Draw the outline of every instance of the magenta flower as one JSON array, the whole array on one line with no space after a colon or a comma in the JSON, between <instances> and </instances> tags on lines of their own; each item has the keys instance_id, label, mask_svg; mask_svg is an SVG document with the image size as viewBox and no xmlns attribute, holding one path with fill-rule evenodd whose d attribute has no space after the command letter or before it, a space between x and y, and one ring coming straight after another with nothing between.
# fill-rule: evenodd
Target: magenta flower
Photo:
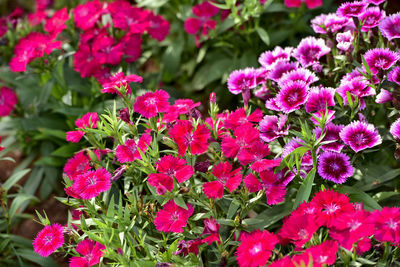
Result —
<instances>
[{"instance_id":1,"label":"magenta flower","mask_svg":"<svg viewBox=\"0 0 400 267\"><path fill-rule=\"evenodd\" d=\"M66 7L64 7L56 12L51 18L46 21L44 28L44 30L48 32L51 36L55 37L65 29L67 28L66 23L66 22L69 18L68 12Z\"/></svg>"},{"instance_id":2,"label":"magenta flower","mask_svg":"<svg viewBox=\"0 0 400 267\"><path fill-rule=\"evenodd\" d=\"M340 131L345 127L342 125L336 125L332 123L328 123L324 128L324 131L325 135L322 141L324 142L327 141L336 141L331 143L321 145L321 149L325 151L341 152L344 146L345 145L341 143L341 140L339 135ZM321 137L322 129L318 126L314 131L316 135L316 139Z\"/></svg>"},{"instance_id":3,"label":"magenta flower","mask_svg":"<svg viewBox=\"0 0 400 267\"><path fill-rule=\"evenodd\" d=\"M308 96L307 104L306 102L305 108L307 112L315 112L323 110L330 106L335 106L334 97L335 93L335 89L327 87L311 87Z\"/></svg>"},{"instance_id":4,"label":"magenta flower","mask_svg":"<svg viewBox=\"0 0 400 267\"><path fill-rule=\"evenodd\" d=\"M373 28L377 27L382 19L386 17L386 14L384 10L380 10L380 8L378 7L370 7L365 10L360 16L359 14L359 19L362 24L362 26L361 31L366 32Z\"/></svg>"},{"instance_id":5,"label":"magenta flower","mask_svg":"<svg viewBox=\"0 0 400 267\"><path fill-rule=\"evenodd\" d=\"M222 152L224 156L231 158L235 158L240 151L248 147L253 143L259 139L260 133L252 124L244 124L243 126L237 127L234 131L234 138L227 135L222 138L221 147Z\"/></svg>"},{"instance_id":6,"label":"magenta flower","mask_svg":"<svg viewBox=\"0 0 400 267\"><path fill-rule=\"evenodd\" d=\"M85 239L78 244L76 248L77 252L83 256L81 257L72 257L70 260L70 267L74 267L91 266L95 265L99 263L100 259L104 254L103 250L107 249L106 248L105 246L97 242L93 241L89 239Z\"/></svg>"},{"instance_id":7,"label":"magenta flower","mask_svg":"<svg viewBox=\"0 0 400 267\"><path fill-rule=\"evenodd\" d=\"M379 28L383 36L389 40L400 38L400 13L396 13L383 19L379 24Z\"/></svg>"},{"instance_id":8,"label":"magenta flower","mask_svg":"<svg viewBox=\"0 0 400 267\"><path fill-rule=\"evenodd\" d=\"M190 34L195 35L200 31L200 35L208 35L209 30L215 29L217 22L211 19L210 18L218 14L219 8L211 4L211 1L205 1L200 4L193 6L192 11L198 17L196 18L190 17L185 21L184 26L185 31Z\"/></svg>"},{"instance_id":9,"label":"magenta flower","mask_svg":"<svg viewBox=\"0 0 400 267\"><path fill-rule=\"evenodd\" d=\"M173 199L171 199L164 205L162 210L158 211L154 220L154 223L158 231L168 232L181 233L183 232L183 228L186 227L188 218L193 214L194 210L193 206L191 204L187 204L187 210L183 208L176 205Z\"/></svg>"},{"instance_id":10,"label":"magenta flower","mask_svg":"<svg viewBox=\"0 0 400 267\"><path fill-rule=\"evenodd\" d=\"M151 24L147 27L147 31L150 36L160 42L164 40L169 33L170 31L170 23L160 15L157 15L151 12L147 19L150 23Z\"/></svg>"},{"instance_id":11,"label":"magenta flower","mask_svg":"<svg viewBox=\"0 0 400 267\"><path fill-rule=\"evenodd\" d=\"M350 51L348 50L352 49L352 45L354 38L353 33L350 31L346 31L346 32L336 34L337 48L344 51Z\"/></svg>"},{"instance_id":12,"label":"magenta flower","mask_svg":"<svg viewBox=\"0 0 400 267\"><path fill-rule=\"evenodd\" d=\"M158 113L166 112L169 107L169 94L163 90L159 89L154 92L148 92L141 96L137 98L134 104L134 111L140 114L144 117L148 119L158 115Z\"/></svg>"},{"instance_id":13,"label":"magenta flower","mask_svg":"<svg viewBox=\"0 0 400 267\"><path fill-rule=\"evenodd\" d=\"M318 64L319 59L323 56L330 52L330 47L326 46L325 42L322 38L308 37L303 39L302 40L294 51L293 55L300 63L303 67L306 67L311 66L315 64Z\"/></svg>"},{"instance_id":14,"label":"magenta flower","mask_svg":"<svg viewBox=\"0 0 400 267\"><path fill-rule=\"evenodd\" d=\"M38 254L43 257L47 257L55 251L64 244L63 228L60 224L56 223L52 225L46 225L37 235L33 242L34 251Z\"/></svg>"},{"instance_id":15,"label":"magenta flower","mask_svg":"<svg viewBox=\"0 0 400 267\"><path fill-rule=\"evenodd\" d=\"M282 87L284 86L282 85L288 81L293 81L293 82L297 81L301 81L305 82L308 86L315 82L319 80L319 79L314 73L307 69L301 68L297 68L299 69L292 70L283 74L278 83L279 86Z\"/></svg>"},{"instance_id":16,"label":"magenta flower","mask_svg":"<svg viewBox=\"0 0 400 267\"><path fill-rule=\"evenodd\" d=\"M396 207L385 207L381 210L377 210L372 213L371 217L375 225L375 230L374 237L377 241L381 242L385 242L400 243L400 233L399 229L400 225L400 208Z\"/></svg>"},{"instance_id":17,"label":"magenta flower","mask_svg":"<svg viewBox=\"0 0 400 267\"><path fill-rule=\"evenodd\" d=\"M400 84L400 67L397 66L393 68L388 74L388 80L392 82L397 83L399 86Z\"/></svg>"},{"instance_id":18,"label":"magenta flower","mask_svg":"<svg viewBox=\"0 0 400 267\"><path fill-rule=\"evenodd\" d=\"M394 52L387 48L384 49L380 48L375 48L368 51L364 54L364 57L368 65L371 70L372 74L376 74L381 70L387 70L391 67L398 61L400 57L398 53Z\"/></svg>"},{"instance_id":19,"label":"magenta flower","mask_svg":"<svg viewBox=\"0 0 400 267\"><path fill-rule=\"evenodd\" d=\"M263 116L263 112L259 109L254 110L254 112L249 115L248 116L244 108L238 108L238 109L230 113L224 121L224 126L229 129L234 130L237 128L246 124L251 124L260 122Z\"/></svg>"},{"instance_id":20,"label":"magenta flower","mask_svg":"<svg viewBox=\"0 0 400 267\"><path fill-rule=\"evenodd\" d=\"M7 116L11 113L12 109L13 111L15 106L18 102L18 98L15 92L11 89L7 87L3 86L0 90L0 117Z\"/></svg>"},{"instance_id":21,"label":"magenta flower","mask_svg":"<svg viewBox=\"0 0 400 267\"><path fill-rule=\"evenodd\" d=\"M399 139L400 141L400 118L399 118L391 125L390 130L390 132L395 139Z\"/></svg>"},{"instance_id":22,"label":"magenta flower","mask_svg":"<svg viewBox=\"0 0 400 267\"><path fill-rule=\"evenodd\" d=\"M141 156L139 150L143 153L147 152L148 147L151 143L152 139L151 135L145 134L143 134L139 139L137 143L134 139L132 139L126 140L125 144L123 145L118 145L116 149L116 153L115 154L118 159L118 161L122 163L135 161L137 159L141 159Z\"/></svg>"},{"instance_id":23,"label":"magenta flower","mask_svg":"<svg viewBox=\"0 0 400 267\"><path fill-rule=\"evenodd\" d=\"M311 214L301 215L293 214L286 219L283 223L282 227L278 233L279 238L283 241L290 242L294 244L296 248L301 248L304 244L310 240L319 227L319 226L315 221L315 215Z\"/></svg>"},{"instance_id":24,"label":"magenta flower","mask_svg":"<svg viewBox=\"0 0 400 267\"><path fill-rule=\"evenodd\" d=\"M291 47L282 48L278 46L272 51L266 51L259 56L258 61L266 70L271 70L275 67L277 63L283 61L285 62L290 60L291 55L293 48Z\"/></svg>"},{"instance_id":25,"label":"magenta flower","mask_svg":"<svg viewBox=\"0 0 400 267\"><path fill-rule=\"evenodd\" d=\"M348 125L343 128L340 133L340 137L344 143L348 145L356 152L369 148L373 147L382 143L382 139L378 132L373 125L366 122L354 121Z\"/></svg>"},{"instance_id":26,"label":"magenta flower","mask_svg":"<svg viewBox=\"0 0 400 267\"><path fill-rule=\"evenodd\" d=\"M366 0L368 3L376 5L380 5L382 3L386 1L387 0Z\"/></svg>"},{"instance_id":27,"label":"magenta flower","mask_svg":"<svg viewBox=\"0 0 400 267\"><path fill-rule=\"evenodd\" d=\"M66 140L73 143L78 143L85 134L85 132L80 130L76 130L78 131L70 131L66 132Z\"/></svg>"},{"instance_id":28,"label":"magenta flower","mask_svg":"<svg viewBox=\"0 0 400 267\"><path fill-rule=\"evenodd\" d=\"M280 107L283 112L288 113L292 112L300 108L300 106L304 104L307 100L308 96L308 87L306 83L302 81L288 81L282 85L281 89L276 96L276 103L278 107Z\"/></svg>"},{"instance_id":29,"label":"magenta flower","mask_svg":"<svg viewBox=\"0 0 400 267\"><path fill-rule=\"evenodd\" d=\"M97 196L101 193L109 190L111 186L111 174L107 170L103 168L99 168L99 169L86 172L86 173L76 176L72 189L76 194L80 196L80 198L88 200L93 198Z\"/></svg>"},{"instance_id":30,"label":"magenta flower","mask_svg":"<svg viewBox=\"0 0 400 267\"><path fill-rule=\"evenodd\" d=\"M284 0L284 4L288 7L300 7L302 2L305 2L306 6L311 9L322 6L323 3L322 0Z\"/></svg>"},{"instance_id":31,"label":"magenta flower","mask_svg":"<svg viewBox=\"0 0 400 267\"><path fill-rule=\"evenodd\" d=\"M311 21L311 25L313 29L316 33L325 34L328 32L334 33L340 30L345 26L349 24L349 19L347 18L338 16L334 13L329 13L331 14L322 14L316 17L312 20Z\"/></svg>"},{"instance_id":32,"label":"magenta flower","mask_svg":"<svg viewBox=\"0 0 400 267\"><path fill-rule=\"evenodd\" d=\"M375 89L369 86L367 80L363 79L354 79L349 82L342 83L336 91L343 99L343 103L346 105L348 104L347 93L348 92L350 93L353 101L355 100L354 96L360 97L364 97L369 96L377 94L376 93Z\"/></svg>"},{"instance_id":33,"label":"magenta flower","mask_svg":"<svg viewBox=\"0 0 400 267\"><path fill-rule=\"evenodd\" d=\"M204 225L204 228L202 233L201 236L210 234L206 237L202 239L203 243L207 243L210 245L214 242L221 243L221 239L219 234L220 224L218 224L214 218L207 218L203 221Z\"/></svg>"},{"instance_id":34,"label":"magenta flower","mask_svg":"<svg viewBox=\"0 0 400 267\"><path fill-rule=\"evenodd\" d=\"M65 165L63 170L65 174L69 177L69 179L73 181L77 175L80 175L85 173L91 169L90 162L89 158L86 155L85 151L82 151L74 155L74 157L70 158Z\"/></svg>"},{"instance_id":35,"label":"magenta flower","mask_svg":"<svg viewBox=\"0 0 400 267\"><path fill-rule=\"evenodd\" d=\"M253 163L255 163L251 166L252 168L254 164L259 165L254 168L263 167L264 164L266 167L268 163L265 161L270 161L263 158L270 154L270 150L268 144L267 144L261 140L257 140L254 142L249 146L239 151L237 158L242 165L247 165Z\"/></svg>"},{"instance_id":36,"label":"magenta flower","mask_svg":"<svg viewBox=\"0 0 400 267\"><path fill-rule=\"evenodd\" d=\"M264 189L266 194L267 202L268 205L274 205L283 202L286 194L286 189L285 185L281 183L276 174L275 175L273 171L265 170L259 173L261 180L262 181L258 180L256 176L252 174L247 175L244 179L244 183L247 189L250 193L257 192L260 190Z\"/></svg>"},{"instance_id":37,"label":"magenta flower","mask_svg":"<svg viewBox=\"0 0 400 267\"><path fill-rule=\"evenodd\" d=\"M176 178L177 182L181 183L189 179L194 173L193 167L190 165L185 165L188 163L184 160L171 155L166 155L159 160L156 167L158 173L153 173L148 176L148 183L153 186L155 186L158 194L160 195L164 194L167 190L171 192L174 186L174 182L173 178Z\"/></svg>"},{"instance_id":38,"label":"magenta flower","mask_svg":"<svg viewBox=\"0 0 400 267\"><path fill-rule=\"evenodd\" d=\"M105 11L103 8L103 3L97 0L93 0L95 1L90 1L83 4L78 5L73 11L74 15L74 20L76 27L77 27L83 30L87 30L93 27L100 17Z\"/></svg>"},{"instance_id":39,"label":"magenta flower","mask_svg":"<svg viewBox=\"0 0 400 267\"><path fill-rule=\"evenodd\" d=\"M121 96L122 96L120 92L119 92L117 88L124 87L127 89L126 94L129 95L131 94L131 89L129 85L130 82L136 82L141 83L143 79L141 77L134 74L124 76L123 72L119 72L110 77L110 81L106 83L103 84L103 88L101 92L104 93L115 93Z\"/></svg>"},{"instance_id":40,"label":"magenta flower","mask_svg":"<svg viewBox=\"0 0 400 267\"><path fill-rule=\"evenodd\" d=\"M376 103L381 104L392 101L393 99L393 98L392 94L388 91L384 89L381 89L380 93L376 96L376 100L375 101Z\"/></svg>"},{"instance_id":41,"label":"magenta flower","mask_svg":"<svg viewBox=\"0 0 400 267\"><path fill-rule=\"evenodd\" d=\"M340 184L344 183L347 179L347 178L353 176L354 170L350 163L350 158L346 155L342 153L339 153L327 151L321 154L318 159L318 172L321 177L327 180L331 181L335 183Z\"/></svg>"},{"instance_id":42,"label":"magenta flower","mask_svg":"<svg viewBox=\"0 0 400 267\"><path fill-rule=\"evenodd\" d=\"M241 168L239 168L232 170L233 165L229 162L219 162L213 169L212 173L217 179L216 181L208 182L204 183L203 188L204 194L208 197L213 199L218 198L222 198L223 194L224 188L225 187L232 193L240 184L242 180Z\"/></svg>"},{"instance_id":43,"label":"magenta flower","mask_svg":"<svg viewBox=\"0 0 400 267\"><path fill-rule=\"evenodd\" d=\"M174 105L169 106L169 108L165 113L163 117L163 122L172 122L178 120L180 114L185 114L189 115L196 107L200 106L201 102L196 102L196 104L193 100L189 99L179 99L175 101Z\"/></svg>"},{"instance_id":44,"label":"magenta flower","mask_svg":"<svg viewBox=\"0 0 400 267\"><path fill-rule=\"evenodd\" d=\"M248 104L250 97L250 90L255 88L257 85L257 79L256 81L257 75L256 76L257 72L254 68L245 68L247 69L237 70L233 71L228 78L228 88L231 93L236 95L242 93L243 100L245 106L248 106Z\"/></svg>"},{"instance_id":45,"label":"magenta flower","mask_svg":"<svg viewBox=\"0 0 400 267\"><path fill-rule=\"evenodd\" d=\"M263 119L260 121L259 126L260 134L260 138L266 142L270 142L276 139L285 135L288 135L288 131L290 126L288 125L285 127L288 117L287 115L283 115L275 116L265 115Z\"/></svg>"},{"instance_id":46,"label":"magenta flower","mask_svg":"<svg viewBox=\"0 0 400 267\"><path fill-rule=\"evenodd\" d=\"M201 154L207 151L208 147L208 139L210 136L210 130L203 124L199 124L193 132L193 124L189 121L181 121L183 120L177 122L169 132L170 137L173 139L178 146L178 150L179 156L183 156L186 152L187 149L190 145L190 152L193 154Z\"/></svg>"},{"instance_id":47,"label":"magenta flower","mask_svg":"<svg viewBox=\"0 0 400 267\"><path fill-rule=\"evenodd\" d=\"M279 61L275 66L269 73L268 75L268 79L270 79L276 82L279 82L280 78L281 80L282 75L290 71L294 70L298 68L298 63L293 62Z\"/></svg>"},{"instance_id":48,"label":"magenta flower","mask_svg":"<svg viewBox=\"0 0 400 267\"><path fill-rule=\"evenodd\" d=\"M356 17L364 13L368 5L368 3L364 1L355 1L353 2L346 2L341 4L336 13L337 13L338 16L350 18L352 17Z\"/></svg>"},{"instance_id":49,"label":"magenta flower","mask_svg":"<svg viewBox=\"0 0 400 267\"><path fill-rule=\"evenodd\" d=\"M79 129L92 128L97 128L97 123L99 120L98 114L95 112L90 112L82 116L82 118L78 118L75 122L76 127L81 128Z\"/></svg>"}]
</instances>

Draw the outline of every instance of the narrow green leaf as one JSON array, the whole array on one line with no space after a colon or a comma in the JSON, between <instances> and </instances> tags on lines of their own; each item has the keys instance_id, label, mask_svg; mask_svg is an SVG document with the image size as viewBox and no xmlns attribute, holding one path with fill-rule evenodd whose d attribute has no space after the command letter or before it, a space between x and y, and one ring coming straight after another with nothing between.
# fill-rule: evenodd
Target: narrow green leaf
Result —
<instances>
[{"instance_id":1,"label":"narrow green leaf","mask_svg":"<svg viewBox=\"0 0 400 267\"><path fill-rule=\"evenodd\" d=\"M179 197L174 198L175 204L179 206L180 207L184 208L186 211L188 208L185 202L181 196L177 196Z\"/></svg>"},{"instance_id":2,"label":"narrow green leaf","mask_svg":"<svg viewBox=\"0 0 400 267\"><path fill-rule=\"evenodd\" d=\"M15 173L9 178L7 180L3 185L3 186L7 192L12 186L13 186L22 178L31 170L29 169L25 169L20 171L19 171Z\"/></svg>"},{"instance_id":3,"label":"narrow green leaf","mask_svg":"<svg viewBox=\"0 0 400 267\"><path fill-rule=\"evenodd\" d=\"M308 200L310 196L314 179L316 172L315 166L308 174L302 185L301 185L297 194L296 197L293 207L293 209L295 209L303 202Z\"/></svg>"},{"instance_id":4,"label":"narrow green leaf","mask_svg":"<svg viewBox=\"0 0 400 267\"><path fill-rule=\"evenodd\" d=\"M258 28L256 29L259 36L264 43L269 46L270 44L270 38L268 34L265 30L261 28Z\"/></svg>"}]
</instances>

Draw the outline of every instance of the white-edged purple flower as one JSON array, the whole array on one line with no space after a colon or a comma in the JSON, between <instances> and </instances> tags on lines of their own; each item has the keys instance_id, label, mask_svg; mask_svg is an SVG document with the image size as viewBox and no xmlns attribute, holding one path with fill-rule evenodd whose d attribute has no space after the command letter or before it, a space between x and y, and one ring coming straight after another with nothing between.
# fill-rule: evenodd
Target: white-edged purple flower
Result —
<instances>
[{"instance_id":1,"label":"white-edged purple flower","mask_svg":"<svg viewBox=\"0 0 400 267\"><path fill-rule=\"evenodd\" d=\"M303 68L297 68L299 69L292 70L283 74L281 78L278 83L278 84L281 88L283 84L290 80L293 81L302 81L309 85L319 80L319 79L314 73L307 69Z\"/></svg>"},{"instance_id":2,"label":"white-edged purple flower","mask_svg":"<svg viewBox=\"0 0 400 267\"><path fill-rule=\"evenodd\" d=\"M328 14L322 14L316 17L312 20L311 21L311 25L313 29L316 33L325 34L328 32L334 33L340 30L345 26L348 25L350 20L348 18L342 17L337 16L335 13L330 13Z\"/></svg>"},{"instance_id":3,"label":"white-edged purple flower","mask_svg":"<svg viewBox=\"0 0 400 267\"><path fill-rule=\"evenodd\" d=\"M286 157L295 150L295 149L305 145L304 141L301 139L297 137L293 138L287 143L283 149L283 151L281 157L284 158ZM302 159L301 165L304 166L309 166L313 164L311 152L309 151L307 151L304 155Z\"/></svg>"},{"instance_id":4,"label":"white-edged purple flower","mask_svg":"<svg viewBox=\"0 0 400 267\"><path fill-rule=\"evenodd\" d=\"M300 63L303 67L307 67L318 63L319 59L330 52L330 48L326 45L324 40L322 38L309 37L302 39L302 40L294 51L293 55Z\"/></svg>"},{"instance_id":5,"label":"white-edged purple flower","mask_svg":"<svg viewBox=\"0 0 400 267\"><path fill-rule=\"evenodd\" d=\"M280 107L278 106L276 102L276 98L270 98L272 99L268 99L265 104L265 107L270 110L277 111L282 111Z\"/></svg>"},{"instance_id":6,"label":"white-edged purple flower","mask_svg":"<svg viewBox=\"0 0 400 267\"><path fill-rule=\"evenodd\" d=\"M391 70L388 74L388 80L392 82L397 83L399 86L400 84L400 67L397 67L397 66Z\"/></svg>"},{"instance_id":7,"label":"white-edged purple flower","mask_svg":"<svg viewBox=\"0 0 400 267\"><path fill-rule=\"evenodd\" d=\"M263 119L261 120L259 124L260 136L261 139L266 142L270 142L282 136L287 135L288 135L289 126L285 127L288 117L287 115L282 115L276 116L265 115Z\"/></svg>"},{"instance_id":8,"label":"white-edged purple flower","mask_svg":"<svg viewBox=\"0 0 400 267\"><path fill-rule=\"evenodd\" d=\"M386 14L384 10L380 10L380 8L376 6L375 7L371 7L366 9L359 17L360 22L361 20L362 26L361 31L366 32L372 28L373 28L377 27L382 19L386 17Z\"/></svg>"},{"instance_id":9,"label":"white-edged purple flower","mask_svg":"<svg viewBox=\"0 0 400 267\"><path fill-rule=\"evenodd\" d=\"M308 87L306 83L302 81L288 81L282 85L281 89L276 96L276 102L277 106L281 108L284 113L289 113L298 109L307 101L308 93Z\"/></svg>"},{"instance_id":10,"label":"white-edged purple flower","mask_svg":"<svg viewBox=\"0 0 400 267\"><path fill-rule=\"evenodd\" d=\"M387 0L366 0L368 3L376 5L380 5L382 3L386 1Z\"/></svg>"},{"instance_id":11,"label":"white-edged purple flower","mask_svg":"<svg viewBox=\"0 0 400 267\"><path fill-rule=\"evenodd\" d=\"M344 125L336 125L332 123L328 123L325 127L324 129L325 135L322 141L324 142L327 141L336 141L331 143L321 145L321 149L325 151L341 152L342 148L343 149L344 145L341 141L339 134L340 132L344 127ZM322 131L323 130L319 127L314 129L314 131L316 135L316 138L320 138Z\"/></svg>"},{"instance_id":12,"label":"white-edged purple flower","mask_svg":"<svg viewBox=\"0 0 400 267\"><path fill-rule=\"evenodd\" d=\"M343 99L343 104L348 105L347 93L348 91L351 95L353 101L355 100L354 96L359 97L364 97L369 96L377 94L376 93L375 89L369 86L368 87L368 82L364 79L354 79L352 80L344 83L340 85L338 89L336 91Z\"/></svg>"},{"instance_id":13,"label":"white-edged purple flower","mask_svg":"<svg viewBox=\"0 0 400 267\"><path fill-rule=\"evenodd\" d=\"M265 84L263 84L260 88L255 91L254 92L254 96L264 101L265 101L273 97L273 94L272 96L271 92Z\"/></svg>"},{"instance_id":14,"label":"white-edged purple flower","mask_svg":"<svg viewBox=\"0 0 400 267\"><path fill-rule=\"evenodd\" d=\"M320 125L321 124L317 121L319 120L321 121L325 115L326 113L326 119L325 124L327 124L331 122L335 117L335 111L327 109L323 110L321 110L317 112L311 114L314 116L311 116L310 120L316 125Z\"/></svg>"},{"instance_id":15,"label":"white-edged purple flower","mask_svg":"<svg viewBox=\"0 0 400 267\"><path fill-rule=\"evenodd\" d=\"M354 172L354 168L350 165L350 158L346 154L327 151L321 154L318 159L318 172L321 177L327 180L331 181L335 183L340 184L344 183L347 179L352 176Z\"/></svg>"},{"instance_id":16,"label":"white-edged purple flower","mask_svg":"<svg viewBox=\"0 0 400 267\"><path fill-rule=\"evenodd\" d=\"M348 73L342 77L340 83L342 84L346 84L344 83L349 82L353 80L354 79L358 79L363 80L366 78L356 69L355 68L352 72Z\"/></svg>"},{"instance_id":17,"label":"white-edged purple flower","mask_svg":"<svg viewBox=\"0 0 400 267\"><path fill-rule=\"evenodd\" d=\"M341 50L346 51L350 50L351 47L352 49L352 45L354 38L354 37L351 31L347 31L345 32L336 34L337 48Z\"/></svg>"},{"instance_id":18,"label":"white-edged purple flower","mask_svg":"<svg viewBox=\"0 0 400 267\"><path fill-rule=\"evenodd\" d=\"M381 104L392 101L393 99L393 98L392 94L388 91L384 89L381 89L379 94L376 97L375 103Z\"/></svg>"},{"instance_id":19,"label":"white-edged purple flower","mask_svg":"<svg viewBox=\"0 0 400 267\"><path fill-rule=\"evenodd\" d=\"M400 57L399 54L387 48L373 48L375 49L368 50L364 55L364 57L368 65L371 70L372 74L376 74L381 70L387 70L391 67L398 61Z\"/></svg>"},{"instance_id":20,"label":"white-edged purple flower","mask_svg":"<svg viewBox=\"0 0 400 267\"><path fill-rule=\"evenodd\" d=\"M268 76L268 78L276 82L278 82L282 76L284 74L290 71L294 70L298 68L298 63L292 62L281 61L276 64L276 65L270 72Z\"/></svg>"},{"instance_id":21,"label":"white-edged purple flower","mask_svg":"<svg viewBox=\"0 0 400 267\"><path fill-rule=\"evenodd\" d=\"M346 2L341 4L336 13L338 16L350 18L351 17L356 17L358 16L365 11L368 5L368 3L364 1L355 1L353 2Z\"/></svg>"},{"instance_id":22,"label":"white-edged purple flower","mask_svg":"<svg viewBox=\"0 0 400 267\"><path fill-rule=\"evenodd\" d=\"M309 93L307 102L305 106L306 111L309 112L314 112L322 110L330 106L335 106L334 97L335 93L335 89L327 87L311 87Z\"/></svg>"},{"instance_id":23,"label":"white-edged purple flower","mask_svg":"<svg viewBox=\"0 0 400 267\"><path fill-rule=\"evenodd\" d=\"M385 18L380 22L379 27L380 30L383 36L389 40L391 40L396 38L400 38L400 12L395 14L394 14Z\"/></svg>"},{"instance_id":24,"label":"white-edged purple flower","mask_svg":"<svg viewBox=\"0 0 400 267\"><path fill-rule=\"evenodd\" d=\"M278 62L285 61L289 61L290 59L293 48L291 47L282 48L278 46L272 51L266 51L261 54L258 59L259 63L266 69L268 70L272 70Z\"/></svg>"},{"instance_id":25,"label":"white-edged purple flower","mask_svg":"<svg viewBox=\"0 0 400 267\"><path fill-rule=\"evenodd\" d=\"M340 137L346 145L348 145L356 152L369 148L373 147L382 143L382 139L377 130L373 124L368 124L367 122L355 121L348 125L343 128L340 133Z\"/></svg>"},{"instance_id":26,"label":"white-edged purple flower","mask_svg":"<svg viewBox=\"0 0 400 267\"><path fill-rule=\"evenodd\" d=\"M257 82L258 72L256 69L252 68L244 68L246 69L237 70L233 71L230 75L228 79L228 88L231 93L236 95L242 93L243 98L245 106L247 106L250 98L250 90L255 88L257 86Z\"/></svg>"},{"instance_id":27,"label":"white-edged purple flower","mask_svg":"<svg viewBox=\"0 0 400 267\"><path fill-rule=\"evenodd\" d=\"M390 130L390 132L393 136L395 139L400 139L400 118L399 118L391 125Z\"/></svg>"}]
</instances>

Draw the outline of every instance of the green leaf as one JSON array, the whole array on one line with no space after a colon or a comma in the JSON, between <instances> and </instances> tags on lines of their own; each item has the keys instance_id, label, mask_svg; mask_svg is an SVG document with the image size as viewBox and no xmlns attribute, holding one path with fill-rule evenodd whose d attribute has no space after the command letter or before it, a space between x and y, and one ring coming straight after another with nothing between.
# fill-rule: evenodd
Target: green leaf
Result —
<instances>
[{"instance_id":1,"label":"green leaf","mask_svg":"<svg viewBox=\"0 0 400 267\"><path fill-rule=\"evenodd\" d=\"M256 29L259 36L264 43L269 46L270 44L270 38L268 34L265 30L261 28L258 28Z\"/></svg>"},{"instance_id":2,"label":"green leaf","mask_svg":"<svg viewBox=\"0 0 400 267\"><path fill-rule=\"evenodd\" d=\"M18 193L17 197L14 199L13 200L11 206L9 210L9 215L11 218L16 214L19 207L26 201L30 200L34 200L39 201L39 199L32 195L27 194L23 193Z\"/></svg>"},{"instance_id":3,"label":"green leaf","mask_svg":"<svg viewBox=\"0 0 400 267\"><path fill-rule=\"evenodd\" d=\"M29 169L25 169L20 171L19 171L15 173L9 178L7 180L3 185L3 186L7 192L12 186L13 186L22 178L31 170Z\"/></svg>"},{"instance_id":4,"label":"green leaf","mask_svg":"<svg viewBox=\"0 0 400 267\"><path fill-rule=\"evenodd\" d=\"M308 200L310 196L314 179L316 172L315 166L308 174L306 178L303 182L303 183L300 187L296 196L296 198L293 206L293 210L297 208L301 203Z\"/></svg>"},{"instance_id":5,"label":"green leaf","mask_svg":"<svg viewBox=\"0 0 400 267\"><path fill-rule=\"evenodd\" d=\"M362 62L367 73L370 77L372 76L371 71L371 70L363 55L361 55Z\"/></svg>"},{"instance_id":6,"label":"green leaf","mask_svg":"<svg viewBox=\"0 0 400 267\"><path fill-rule=\"evenodd\" d=\"M36 253L31 249L17 249L16 252L18 255L25 259L36 263L41 266L52 267L57 267L58 265L51 257L47 257L47 258L42 257Z\"/></svg>"},{"instance_id":7,"label":"green leaf","mask_svg":"<svg viewBox=\"0 0 400 267\"><path fill-rule=\"evenodd\" d=\"M227 213L227 218L230 219L234 216L240 205L236 200L233 200L230 205Z\"/></svg>"},{"instance_id":8,"label":"green leaf","mask_svg":"<svg viewBox=\"0 0 400 267\"><path fill-rule=\"evenodd\" d=\"M60 147L51 153L51 156L63 157L64 158L69 158L74 155L75 152L78 151L81 146L77 144L71 143L72 144L67 144Z\"/></svg>"},{"instance_id":9,"label":"green leaf","mask_svg":"<svg viewBox=\"0 0 400 267\"><path fill-rule=\"evenodd\" d=\"M185 208L183 209L188 210L188 208L185 202L181 196L177 196L179 197L174 198L175 204L182 208Z\"/></svg>"},{"instance_id":10,"label":"green leaf","mask_svg":"<svg viewBox=\"0 0 400 267\"><path fill-rule=\"evenodd\" d=\"M383 208L371 197L366 193L355 187L346 186L342 185L344 186L340 186L338 191L341 193L347 193L350 198L353 202L362 202L367 210L379 210Z\"/></svg>"}]
</instances>

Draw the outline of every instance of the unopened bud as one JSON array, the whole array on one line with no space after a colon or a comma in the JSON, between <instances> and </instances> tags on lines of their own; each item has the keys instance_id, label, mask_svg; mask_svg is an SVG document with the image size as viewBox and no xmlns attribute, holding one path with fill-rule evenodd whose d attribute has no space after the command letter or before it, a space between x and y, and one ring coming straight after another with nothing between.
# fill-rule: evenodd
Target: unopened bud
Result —
<instances>
[{"instance_id":1,"label":"unopened bud","mask_svg":"<svg viewBox=\"0 0 400 267\"><path fill-rule=\"evenodd\" d=\"M210 102L212 103L216 103L216 96L215 92L212 92L209 97Z\"/></svg>"}]
</instances>

